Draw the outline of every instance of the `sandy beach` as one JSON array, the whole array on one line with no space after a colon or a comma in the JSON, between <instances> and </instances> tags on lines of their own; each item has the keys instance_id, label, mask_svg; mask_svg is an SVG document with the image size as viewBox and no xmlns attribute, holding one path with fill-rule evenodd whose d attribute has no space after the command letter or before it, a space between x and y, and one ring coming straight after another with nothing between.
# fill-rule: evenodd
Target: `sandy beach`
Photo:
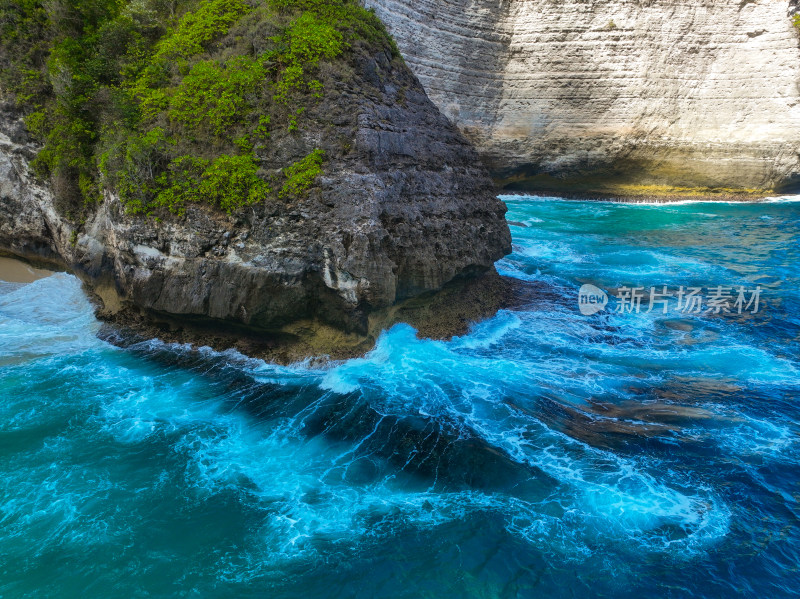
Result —
<instances>
[{"instance_id":1,"label":"sandy beach","mask_svg":"<svg viewBox=\"0 0 800 599\"><path fill-rule=\"evenodd\" d=\"M24 262L11 258L0 256L0 281L19 283L29 283L48 276L53 273L47 270L35 268Z\"/></svg>"}]
</instances>

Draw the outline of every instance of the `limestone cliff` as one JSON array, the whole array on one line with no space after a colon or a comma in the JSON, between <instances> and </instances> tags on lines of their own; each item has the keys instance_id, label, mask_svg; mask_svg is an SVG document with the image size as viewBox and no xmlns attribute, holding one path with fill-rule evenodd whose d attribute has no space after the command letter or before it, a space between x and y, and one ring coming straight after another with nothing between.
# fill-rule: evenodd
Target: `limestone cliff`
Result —
<instances>
[{"instance_id":1,"label":"limestone cliff","mask_svg":"<svg viewBox=\"0 0 800 599\"><path fill-rule=\"evenodd\" d=\"M669 0L367 0L390 29L406 59L433 101L478 146L496 179L510 186L544 189L635 191L637 185L704 188L777 189L800 185L800 52L797 32L789 18L798 8L795 0L700 0L692 2Z\"/></svg>"},{"instance_id":2,"label":"limestone cliff","mask_svg":"<svg viewBox=\"0 0 800 599\"><path fill-rule=\"evenodd\" d=\"M336 353L345 342L359 343L368 332L370 316L402 300L441 289L448 281L492 271L494 262L510 251L510 234L504 218L505 209L472 147L431 102L403 62L389 54L352 53L349 79L323 74L326 98L308 108L301 132L274 132L269 159L284 164L318 146L328 156L321 177L305 196L290 201L273 198L228 214L203 204L190 204L184 215L160 217L127 214L118 198L111 194L80 223L59 213L51 187L33 177L28 162L37 154L18 115L10 105L0 106L0 252L58 263L76 272L102 301L101 314L113 318L138 315L148 322L165 322L170 328L199 325L258 334L265 340L285 334L298 336L315 322L355 335L355 341L341 338L295 353Z\"/></svg>"}]
</instances>

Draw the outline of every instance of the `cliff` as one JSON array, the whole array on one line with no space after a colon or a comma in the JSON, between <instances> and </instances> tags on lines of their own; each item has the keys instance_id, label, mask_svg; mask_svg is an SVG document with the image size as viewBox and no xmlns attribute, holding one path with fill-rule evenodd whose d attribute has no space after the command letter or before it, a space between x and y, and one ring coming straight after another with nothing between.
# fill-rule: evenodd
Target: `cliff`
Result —
<instances>
[{"instance_id":1,"label":"cliff","mask_svg":"<svg viewBox=\"0 0 800 599\"><path fill-rule=\"evenodd\" d=\"M336 59L320 62L316 82L324 92L306 100L299 122L272 123L268 142L253 151L259 179L274 189L226 210L203 197L167 207L151 195L145 211L101 176L103 200L74 205L59 196L59 177L37 178L30 162L47 149L32 140L16 106L6 101L0 112L0 251L33 260L56 263L74 271L98 298L102 317L164 337L203 342L217 335L245 336L270 345L284 341L302 343L299 350L279 355L287 360L317 353L345 354L367 348L377 329L389 322L392 307L462 281L484 281L495 261L510 251L510 234L504 218L505 208L472 147L429 100L417 80L388 44L354 43ZM308 156L325 156L302 190L283 193ZM490 309L473 287L471 301L476 309ZM188 198L206 183L201 176L186 187ZM153 180L160 184L172 171ZM176 335L192 329L200 334Z\"/></svg>"},{"instance_id":2,"label":"cliff","mask_svg":"<svg viewBox=\"0 0 800 599\"><path fill-rule=\"evenodd\" d=\"M798 9L795 0L701 0L696 2L623 0L368 0L392 33L408 63L430 97L479 149L497 181L514 189L590 190L628 194L702 190L758 193L800 186L800 48L790 15Z\"/></svg>"}]
</instances>

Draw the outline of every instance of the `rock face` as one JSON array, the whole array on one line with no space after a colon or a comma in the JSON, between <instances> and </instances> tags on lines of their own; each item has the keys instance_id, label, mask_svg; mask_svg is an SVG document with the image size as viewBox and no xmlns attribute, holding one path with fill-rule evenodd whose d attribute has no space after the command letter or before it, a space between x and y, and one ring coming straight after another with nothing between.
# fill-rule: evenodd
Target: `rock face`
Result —
<instances>
[{"instance_id":1,"label":"rock face","mask_svg":"<svg viewBox=\"0 0 800 599\"><path fill-rule=\"evenodd\" d=\"M506 184L538 188L627 184L769 189L800 185L800 52L797 32L788 16L797 11L797 0L521 0L367 0L389 28L409 64L432 99L480 149L495 178Z\"/></svg>"},{"instance_id":2,"label":"rock face","mask_svg":"<svg viewBox=\"0 0 800 599\"><path fill-rule=\"evenodd\" d=\"M510 251L510 233L504 218L505 209L473 148L428 99L415 77L400 60L381 53L371 56L356 55L351 78L322 78L328 92L324 102L308 109L308 125L301 132L272 139L273 155L264 158L264 165L292 163L314 147L323 148L328 159L317 185L303 200L270 202L227 216L207 206L191 205L184 217L153 218L126 215L118 199L108 195L81 226L58 214L50 190L33 179L27 164L36 152L27 142L24 128L8 106L0 115L0 249L22 257L54 261L74 270L103 301L105 313L135 311L152 318L240 327L253 331L278 331L302 320L318 321L342 330L364 334L370 314L404 299L439 289L451 280L493 270L493 263Z\"/></svg>"}]
</instances>

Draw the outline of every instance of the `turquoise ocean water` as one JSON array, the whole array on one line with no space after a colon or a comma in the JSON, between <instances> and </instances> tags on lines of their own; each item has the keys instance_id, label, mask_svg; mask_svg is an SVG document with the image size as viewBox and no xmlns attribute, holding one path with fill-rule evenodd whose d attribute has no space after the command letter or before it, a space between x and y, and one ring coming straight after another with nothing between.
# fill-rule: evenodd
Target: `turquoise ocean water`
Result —
<instances>
[{"instance_id":1,"label":"turquoise ocean water","mask_svg":"<svg viewBox=\"0 0 800 599\"><path fill-rule=\"evenodd\" d=\"M323 368L272 366L243 356L151 342L120 350L96 338L100 327L76 279L62 272L28 285L0 283L0 597L482 597L794 597L800 581L800 203L640 205L507 197L515 252L497 264L501 273L530 282L536 290L522 306L475 325L469 335L447 342L420 340L407 324L386 331L368 356ZM605 311L586 317L578 311L578 289L588 283L615 294L623 287L762 289L758 313L683 313L676 309L616 313L614 298Z\"/></svg>"}]
</instances>

